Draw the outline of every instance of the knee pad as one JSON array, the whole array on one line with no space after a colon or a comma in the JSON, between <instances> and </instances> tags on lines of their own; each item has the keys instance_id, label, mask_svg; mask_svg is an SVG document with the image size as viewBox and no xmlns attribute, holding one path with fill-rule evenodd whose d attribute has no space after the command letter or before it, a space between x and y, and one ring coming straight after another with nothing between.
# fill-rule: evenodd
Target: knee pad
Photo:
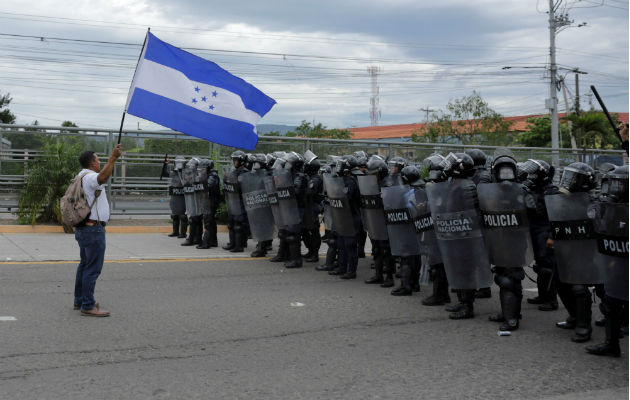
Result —
<instances>
[{"instance_id":1,"label":"knee pad","mask_svg":"<svg viewBox=\"0 0 630 400\"><path fill-rule=\"evenodd\" d=\"M579 285L573 284L575 285L571 285L571 289L574 296L579 297L586 297L591 295L591 294L587 286L583 285Z\"/></svg>"},{"instance_id":2,"label":"knee pad","mask_svg":"<svg viewBox=\"0 0 630 400\"><path fill-rule=\"evenodd\" d=\"M233 229L235 233L240 233L244 232L244 225L241 223L234 222L233 225Z\"/></svg>"},{"instance_id":3,"label":"knee pad","mask_svg":"<svg viewBox=\"0 0 630 400\"><path fill-rule=\"evenodd\" d=\"M505 275L499 274L495 274L494 280L497 285L502 289L509 290L513 290L514 288L514 283L511 278Z\"/></svg>"}]
</instances>

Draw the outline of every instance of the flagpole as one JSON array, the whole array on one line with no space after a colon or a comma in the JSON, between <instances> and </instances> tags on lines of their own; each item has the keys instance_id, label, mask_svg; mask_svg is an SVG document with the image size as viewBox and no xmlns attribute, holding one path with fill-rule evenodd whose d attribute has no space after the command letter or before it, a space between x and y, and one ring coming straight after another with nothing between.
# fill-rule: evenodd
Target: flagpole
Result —
<instances>
[{"instance_id":1,"label":"flagpole","mask_svg":"<svg viewBox=\"0 0 630 400\"><path fill-rule=\"evenodd\" d=\"M150 33L150 27L148 27L144 42L143 43L139 56L136 67L134 71L134 75L132 79L132 82L130 86L130 91L131 89L131 85L134 85L133 84L139 63L141 59L148 39L148 33ZM123 112L119 131L118 142L116 143L120 144L122 131L125 117L126 113L126 106L124 111ZM132 94L130 92L128 96Z\"/></svg>"}]
</instances>

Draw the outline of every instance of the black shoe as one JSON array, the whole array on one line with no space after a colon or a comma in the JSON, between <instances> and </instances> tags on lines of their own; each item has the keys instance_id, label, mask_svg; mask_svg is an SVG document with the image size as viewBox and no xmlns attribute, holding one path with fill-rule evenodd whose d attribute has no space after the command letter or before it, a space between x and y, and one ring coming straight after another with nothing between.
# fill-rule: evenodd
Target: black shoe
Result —
<instances>
[{"instance_id":1,"label":"black shoe","mask_svg":"<svg viewBox=\"0 0 630 400\"><path fill-rule=\"evenodd\" d=\"M602 317L601 319L595 321L594 324L599 327L604 327L606 322L606 317Z\"/></svg>"},{"instance_id":2,"label":"black shoe","mask_svg":"<svg viewBox=\"0 0 630 400\"><path fill-rule=\"evenodd\" d=\"M192 246L195 244L191 241L187 240L185 242L181 243L181 246Z\"/></svg>"},{"instance_id":3,"label":"black shoe","mask_svg":"<svg viewBox=\"0 0 630 400\"><path fill-rule=\"evenodd\" d=\"M583 333L577 333L577 331L573 337L571 337L571 341L577 343L581 343L586 342L591 340L591 334L590 332L582 334Z\"/></svg>"},{"instance_id":4,"label":"black shoe","mask_svg":"<svg viewBox=\"0 0 630 400\"><path fill-rule=\"evenodd\" d=\"M168 235L166 236L171 237L177 237L179 236L179 232L174 232Z\"/></svg>"},{"instance_id":5,"label":"black shoe","mask_svg":"<svg viewBox=\"0 0 630 400\"><path fill-rule=\"evenodd\" d=\"M231 250L235 247L235 245L231 243L229 243L227 244L223 246L222 245L222 249L230 251Z\"/></svg>"},{"instance_id":6,"label":"black shoe","mask_svg":"<svg viewBox=\"0 0 630 400\"><path fill-rule=\"evenodd\" d=\"M325 264L315 267L315 270L318 271L332 271L333 267L331 267Z\"/></svg>"},{"instance_id":7,"label":"black shoe","mask_svg":"<svg viewBox=\"0 0 630 400\"><path fill-rule=\"evenodd\" d=\"M554 311L558 309L558 303L556 302L546 302L544 303L543 303L538 306L538 310L543 311Z\"/></svg>"},{"instance_id":8,"label":"black shoe","mask_svg":"<svg viewBox=\"0 0 630 400\"><path fill-rule=\"evenodd\" d=\"M502 313L498 313L496 314L492 314L488 316L488 320L492 322L504 322L506 321L503 314ZM503 330L502 328L501 330Z\"/></svg>"},{"instance_id":9,"label":"black shoe","mask_svg":"<svg viewBox=\"0 0 630 400\"><path fill-rule=\"evenodd\" d=\"M177 236L177 238L184 239L182 238L186 238L186 234L181 235Z\"/></svg>"},{"instance_id":10,"label":"black shoe","mask_svg":"<svg viewBox=\"0 0 630 400\"><path fill-rule=\"evenodd\" d=\"M318 262L319 260L319 255L316 253L313 254L313 255L309 257L305 257L304 260L306 262Z\"/></svg>"},{"instance_id":11,"label":"black shoe","mask_svg":"<svg viewBox=\"0 0 630 400\"><path fill-rule=\"evenodd\" d=\"M462 303L458 303L453 305L445 307L445 311L450 312L457 312L464 308L465 306L466 305Z\"/></svg>"},{"instance_id":12,"label":"black shoe","mask_svg":"<svg viewBox=\"0 0 630 400\"><path fill-rule=\"evenodd\" d=\"M210 248L209 244L202 244L204 243L201 244L196 246L197 249L208 249Z\"/></svg>"},{"instance_id":13,"label":"black shoe","mask_svg":"<svg viewBox=\"0 0 630 400\"><path fill-rule=\"evenodd\" d=\"M347 272L344 274L339 276L340 279L348 280L351 279L356 279L356 273Z\"/></svg>"},{"instance_id":14,"label":"black shoe","mask_svg":"<svg viewBox=\"0 0 630 400\"><path fill-rule=\"evenodd\" d=\"M518 329L519 327L519 323L518 319L514 320L509 320L500 325L499 330L504 331L513 331Z\"/></svg>"},{"instance_id":15,"label":"black shoe","mask_svg":"<svg viewBox=\"0 0 630 400\"><path fill-rule=\"evenodd\" d=\"M585 348L586 352L590 354L616 357L620 357L621 351L618 342L616 346L607 341L606 342L599 344L587 346Z\"/></svg>"},{"instance_id":16,"label":"black shoe","mask_svg":"<svg viewBox=\"0 0 630 400\"><path fill-rule=\"evenodd\" d=\"M213 241L209 243L210 247L218 247L218 243L215 239L215 241Z\"/></svg>"},{"instance_id":17,"label":"black shoe","mask_svg":"<svg viewBox=\"0 0 630 400\"><path fill-rule=\"evenodd\" d=\"M556 327L563 329L566 329L570 330L575 329L576 323L574 318L569 317L564 321L558 322L556 323Z\"/></svg>"},{"instance_id":18,"label":"black shoe","mask_svg":"<svg viewBox=\"0 0 630 400\"><path fill-rule=\"evenodd\" d=\"M381 285L380 286L380 287L385 288L393 287L394 285L394 283L393 279L385 279Z\"/></svg>"},{"instance_id":19,"label":"black shoe","mask_svg":"<svg viewBox=\"0 0 630 400\"><path fill-rule=\"evenodd\" d=\"M290 269L300 268L302 267L302 263L297 261L292 260L284 265L285 268Z\"/></svg>"},{"instance_id":20,"label":"black shoe","mask_svg":"<svg viewBox=\"0 0 630 400\"><path fill-rule=\"evenodd\" d=\"M370 278L369 278L364 281L367 284L382 284L384 281L382 277L374 276Z\"/></svg>"},{"instance_id":21,"label":"black shoe","mask_svg":"<svg viewBox=\"0 0 630 400\"><path fill-rule=\"evenodd\" d=\"M269 261L272 262L283 262L288 261L288 258L285 257L279 254L278 254L269 260Z\"/></svg>"},{"instance_id":22,"label":"black shoe","mask_svg":"<svg viewBox=\"0 0 630 400\"><path fill-rule=\"evenodd\" d=\"M456 320L463 319L467 319L474 318L474 312L464 305L464 307L460 310L456 312L449 314L449 318L452 319Z\"/></svg>"},{"instance_id":23,"label":"black shoe","mask_svg":"<svg viewBox=\"0 0 630 400\"><path fill-rule=\"evenodd\" d=\"M236 253L240 253L244 252L244 248L242 247L234 247L228 251L231 251L229 252Z\"/></svg>"},{"instance_id":24,"label":"black shoe","mask_svg":"<svg viewBox=\"0 0 630 400\"><path fill-rule=\"evenodd\" d=\"M432 295L422 300L422 304L426 306L434 306L443 305L447 303L450 303L450 296L448 297L443 297Z\"/></svg>"},{"instance_id":25,"label":"black shoe","mask_svg":"<svg viewBox=\"0 0 630 400\"><path fill-rule=\"evenodd\" d=\"M336 276L344 275L346 272L347 271L343 271L337 268L328 272L329 275Z\"/></svg>"},{"instance_id":26,"label":"black shoe","mask_svg":"<svg viewBox=\"0 0 630 400\"><path fill-rule=\"evenodd\" d=\"M481 299L486 298L490 298L492 297L491 290L490 288L480 288L482 289L478 289L475 294L475 298Z\"/></svg>"},{"instance_id":27,"label":"black shoe","mask_svg":"<svg viewBox=\"0 0 630 400\"><path fill-rule=\"evenodd\" d=\"M545 303L543 299L540 298L540 296L537 296L533 298L528 298L527 301L528 304L543 304Z\"/></svg>"},{"instance_id":28,"label":"black shoe","mask_svg":"<svg viewBox=\"0 0 630 400\"><path fill-rule=\"evenodd\" d=\"M255 249L250 255L250 257L255 258L265 257L266 255L266 251L261 249Z\"/></svg>"},{"instance_id":29,"label":"black shoe","mask_svg":"<svg viewBox=\"0 0 630 400\"><path fill-rule=\"evenodd\" d=\"M411 296L413 292L403 287L399 287L391 291L391 295L396 296Z\"/></svg>"}]
</instances>

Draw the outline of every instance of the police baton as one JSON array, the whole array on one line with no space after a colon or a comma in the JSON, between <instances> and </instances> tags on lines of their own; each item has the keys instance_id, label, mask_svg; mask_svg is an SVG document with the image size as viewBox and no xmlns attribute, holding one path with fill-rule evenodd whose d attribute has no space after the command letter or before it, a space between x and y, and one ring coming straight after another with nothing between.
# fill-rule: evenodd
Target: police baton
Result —
<instances>
[{"instance_id":1,"label":"police baton","mask_svg":"<svg viewBox=\"0 0 630 400\"><path fill-rule=\"evenodd\" d=\"M168 158L168 154L165 154L165 159L164 157L163 165L160 176L160 182L165 174L167 163Z\"/></svg>"},{"instance_id":2,"label":"police baton","mask_svg":"<svg viewBox=\"0 0 630 400\"><path fill-rule=\"evenodd\" d=\"M623 143L623 139L621 137L619 129L614 122L604 103L599 94L593 84L590 87L600 105L615 133L621 142Z\"/></svg>"}]
</instances>

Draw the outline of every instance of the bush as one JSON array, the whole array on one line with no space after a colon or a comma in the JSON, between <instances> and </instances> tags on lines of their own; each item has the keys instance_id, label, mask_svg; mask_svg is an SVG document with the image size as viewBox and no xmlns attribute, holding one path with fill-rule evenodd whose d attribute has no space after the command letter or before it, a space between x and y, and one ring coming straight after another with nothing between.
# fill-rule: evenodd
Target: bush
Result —
<instances>
[{"instance_id":1,"label":"bush","mask_svg":"<svg viewBox=\"0 0 630 400\"><path fill-rule=\"evenodd\" d=\"M20 223L33 225L37 222L54 222L62 224L60 209L60 200L72 179L80 169L78 158L83 146L79 143L71 144L61 138L46 138L43 148L44 153L42 158L29 164L29 169L26 184L20 193L17 215Z\"/></svg>"}]
</instances>

